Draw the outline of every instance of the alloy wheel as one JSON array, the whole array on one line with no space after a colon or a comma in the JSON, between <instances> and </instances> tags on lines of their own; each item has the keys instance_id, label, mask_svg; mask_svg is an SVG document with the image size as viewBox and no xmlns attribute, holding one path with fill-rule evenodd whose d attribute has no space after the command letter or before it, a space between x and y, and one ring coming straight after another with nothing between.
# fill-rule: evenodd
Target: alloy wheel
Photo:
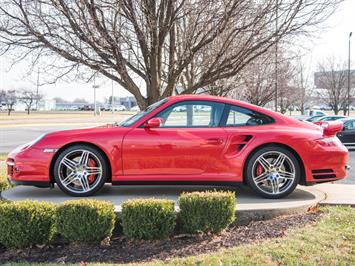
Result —
<instances>
[{"instance_id":1,"label":"alloy wheel","mask_svg":"<svg viewBox=\"0 0 355 266\"><path fill-rule=\"evenodd\" d=\"M65 187L69 191L80 194L83 193L87 193L93 190L97 187L101 180L103 176L103 168L101 162L97 156L92 152L88 150L82 149L78 149L72 151L68 153L63 157L59 163L58 171L58 175L61 185Z\"/></svg>"},{"instance_id":2,"label":"alloy wheel","mask_svg":"<svg viewBox=\"0 0 355 266\"><path fill-rule=\"evenodd\" d=\"M267 194L276 196L285 192L294 184L296 176L296 169L294 164L290 158L285 154L279 151L269 151L260 155L254 162L252 168L252 179L258 189Z\"/></svg>"}]
</instances>

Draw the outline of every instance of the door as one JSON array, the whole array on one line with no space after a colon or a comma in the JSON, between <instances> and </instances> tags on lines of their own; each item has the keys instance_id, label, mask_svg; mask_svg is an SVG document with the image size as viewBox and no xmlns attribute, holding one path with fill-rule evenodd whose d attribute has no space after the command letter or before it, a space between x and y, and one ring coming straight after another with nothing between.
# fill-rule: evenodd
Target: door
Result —
<instances>
[{"instance_id":1,"label":"door","mask_svg":"<svg viewBox=\"0 0 355 266\"><path fill-rule=\"evenodd\" d=\"M341 141L344 145L349 146L355 146L355 120L351 120L349 121L345 121L344 124L343 131L337 133L337 136Z\"/></svg>"},{"instance_id":2,"label":"door","mask_svg":"<svg viewBox=\"0 0 355 266\"><path fill-rule=\"evenodd\" d=\"M146 128L142 126L135 128L126 135L123 142L123 165L124 175L147 176L148 180L158 179L163 176L169 176L173 181L178 175L182 181L191 177L200 177L202 181L210 178L214 178L224 174L219 172L219 166L221 162L222 154L226 141L226 132L219 125L224 108L224 104L210 101L182 101L168 107L155 116L162 119L162 125L157 128Z\"/></svg>"}]
</instances>

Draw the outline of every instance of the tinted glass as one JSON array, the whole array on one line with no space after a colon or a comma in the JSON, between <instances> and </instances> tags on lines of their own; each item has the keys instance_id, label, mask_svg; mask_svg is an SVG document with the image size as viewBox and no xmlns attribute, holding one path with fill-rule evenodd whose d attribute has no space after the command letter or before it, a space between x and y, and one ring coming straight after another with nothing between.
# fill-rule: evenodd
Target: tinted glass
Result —
<instances>
[{"instance_id":1,"label":"tinted glass","mask_svg":"<svg viewBox=\"0 0 355 266\"><path fill-rule=\"evenodd\" d=\"M222 115L224 107L224 104L215 102L205 101L185 101L172 105L155 116L162 118L163 123L160 127L216 127L219 125Z\"/></svg>"},{"instance_id":2,"label":"tinted glass","mask_svg":"<svg viewBox=\"0 0 355 266\"><path fill-rule=\"evenodd\" d=\"M344 130L354 130L355 128L355 120L351 120L353 121L348 121L344 123Z\"/></svg>"},{"instance_id":3,"label":"tinted glass","mask_svg":"<svg viewBox=\"0 0 355 266\"><path fill-rule=\"evenodd\" d=\"M255 111L237 106L231 106L227 119L226 124L226 126L248 126L261 125L273 123L275 121L270 117Z\"/></svg>"},{"instance_id":4,"label":"tinted glass","mask_svg":"<svg viewBox=\"0 0 355 266\"><path fill-rule=\"evenodd\" d=\"M119 126L127 127L131 126L142 118L156 109L167 102L168 100L169 99L165 98L147 107L145 110L138 113L132 116L126 120L120 123L119 122Z\"/></svg>"}]
</instances>

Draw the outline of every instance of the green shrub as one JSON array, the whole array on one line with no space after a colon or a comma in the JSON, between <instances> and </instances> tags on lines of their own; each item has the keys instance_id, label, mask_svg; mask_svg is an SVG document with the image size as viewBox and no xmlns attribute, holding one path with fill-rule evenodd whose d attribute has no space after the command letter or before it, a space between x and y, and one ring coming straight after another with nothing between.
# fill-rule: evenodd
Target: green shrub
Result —
<instances>
[{"instance_id":1,"label":"green shrub","mask_svg":"<svg viewBox=\"0 0 355 266\"><path fill-rule=\"evenodd\" d=\"M11 203L7 202L0 204L0 243L7 247L14 248L20 248L29 246L35 244L45 244L51 241L55 234L55 206L51 204L32 201L20 201Z\"/></svg>"},{"instance_id":2,"label":"green shrub","mask_svg":"<svg viewBox=\"0 0 355 266\"><path fill-rule=\"evenodd\" d=\"M63 204L57 207L56 220L57 231L66 239L71 242L97 242L111 236L115 225L115 218L114 207L111 203L95 200L81 199L83 200L77 200L67 201Z\"/></svg>"},{"instance_id":3,"label":"green shrub","mask_svg":"<svg viewBox=\"0 0 355 266\"><path fill-rule=\"evenodd\" d=\"M129 200L122 204L122 226L124 235L129 239L134 239L138 240L142 239L146 240L157 239L166 239L173 234L176 222L176 214L174 208L174 202L169 200L155 199L136 199L134 200Z\"/></svg>"},{"instance_id":4,"label":"green shrub","mask_svg":"<svg viewBox=\"0 0 355 266\"><path fill-rule=\"evenodd\" d=\"M4 181L0 180L0 193L5 190L11 187L9 183L6 181Z\"/></svg>"},{"instance_id":5,"label":"green shrub","mask_svg":"<svg viewBox=\"0 0 355 266\"><path fill-rule=\"evenodd\" d=\"M236 201L234 192L212 191L208 191L204 192L182 193L179 198L179 203L180 211L179 216L182 227L183 230L188 233L209 232L217 233L223 230L235 220Z\"/></svg>"},{"instance_id":6,"label":"green shrub","mask_svg":"<svg viewBox=\"0 0 355 266\"><path fill-rule=\"evenodd\" d=\"M10 188L11 186L7 180L7 171L6 164L1 165L0 163L0 193L4 190Z\"/></svg>"}]
</instances>

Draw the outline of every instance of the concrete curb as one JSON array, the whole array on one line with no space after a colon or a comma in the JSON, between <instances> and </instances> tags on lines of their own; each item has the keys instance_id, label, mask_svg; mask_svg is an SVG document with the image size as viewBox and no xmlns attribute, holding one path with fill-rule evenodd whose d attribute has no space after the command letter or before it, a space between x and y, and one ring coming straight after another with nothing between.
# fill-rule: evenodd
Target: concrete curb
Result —
<instances>
[{"instance_id":1,"label":"concrete curb","mask_svg":"<svg viewBox=\"0 0 355 266\"><path fill-rule=\"evenodd\" d=\"M319 190L309 187L303 187L299 186L296 191L285 199L275 200L271 200L260 198L247 188L241 187L234 188L228 187L220 188L227 190L235 190L237 195L237 207L236 212L237 220L237 224L247 224L251 221L264 220L271 219L278 216L304 213L317 205L326 198L326 194ZM103 192L98 195L90 198L109 201L115 205L115 210L118 217L121 215L121 204L128 199L135 198L167 198L175 201L175 208L178 213L179 209L177 203L178 195L183 191L208 190L214 189L216 187L202 187L186 186L182 187L164 186L130 186L114 187L110 185L106 185ZM13 201L28 199L43 201L47 201L55 203L60 203L74 198L65 195L57 188L52 190L48 189L19 186L3 191L1 197L6 200Z\"/></svg>"}]
</instances>

